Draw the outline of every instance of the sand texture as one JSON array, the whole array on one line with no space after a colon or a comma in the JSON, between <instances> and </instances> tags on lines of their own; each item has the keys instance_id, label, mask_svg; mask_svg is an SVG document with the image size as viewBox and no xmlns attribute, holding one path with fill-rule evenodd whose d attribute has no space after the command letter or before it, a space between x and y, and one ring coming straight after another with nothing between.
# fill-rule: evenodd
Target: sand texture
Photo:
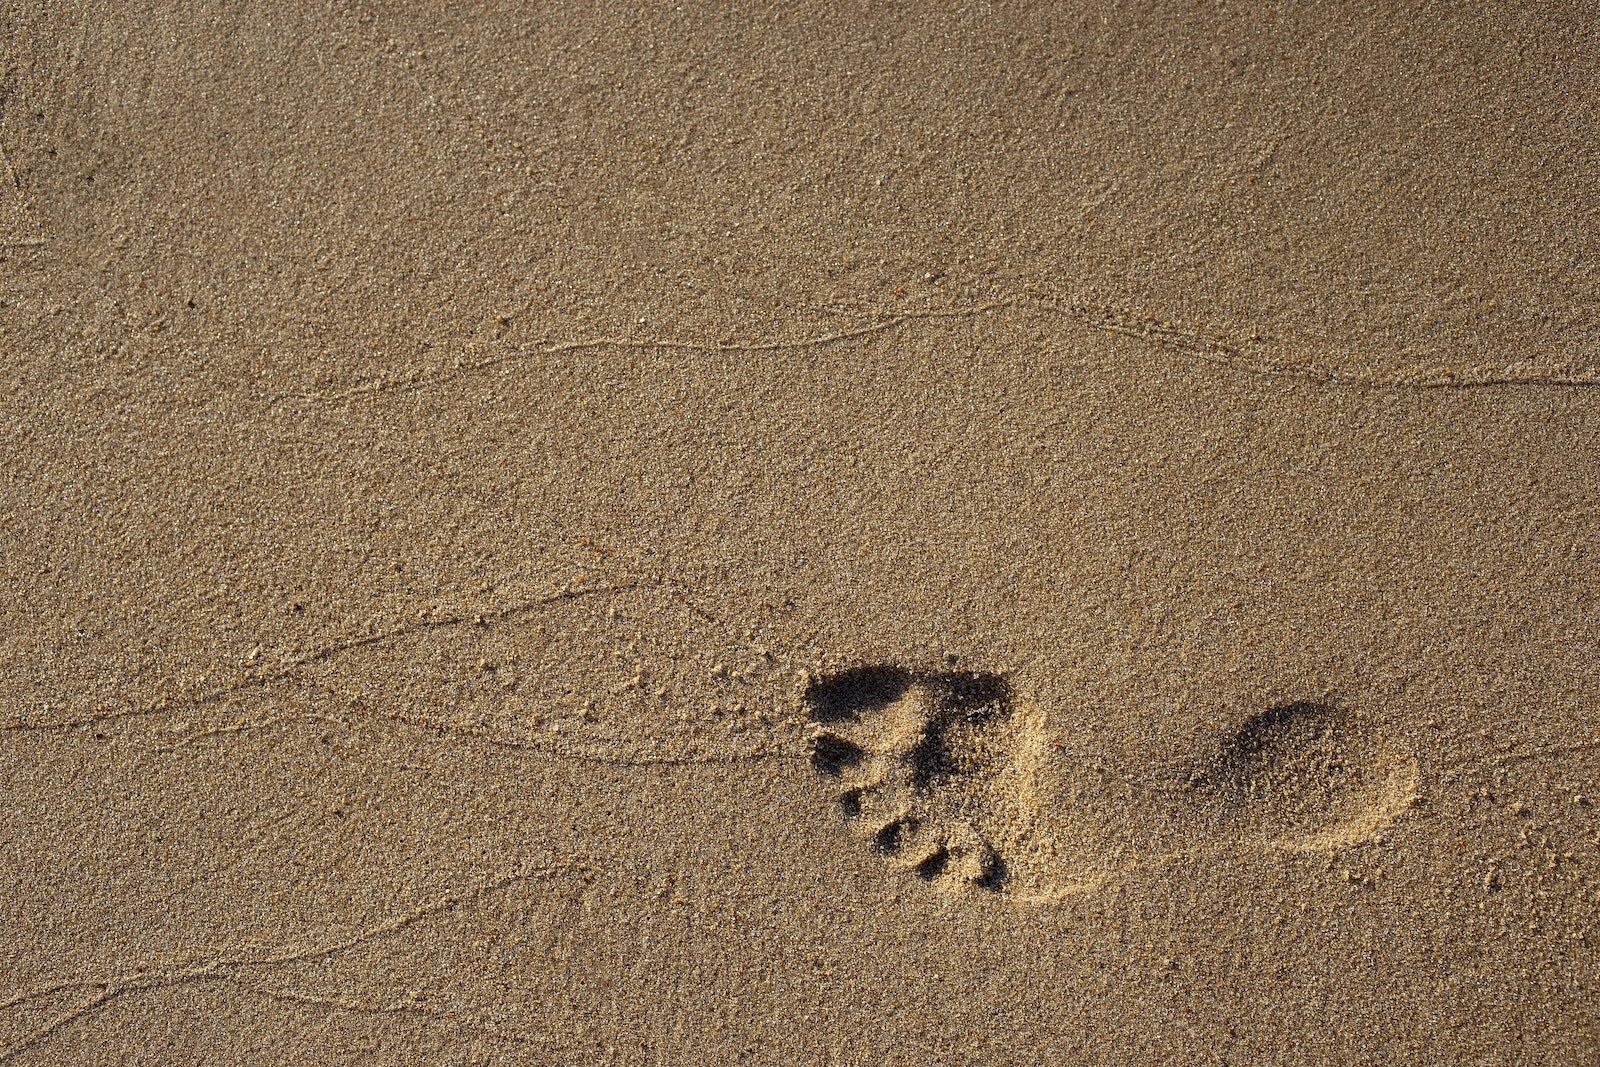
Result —
<instances>
[{"instance_id":1,"label":"sand texture","mask_svg":"<svg viewBox=\"0 0 1600 1067\"><path fill-rule=\"evenodd\" d=\"M1592 5L894 4L9 3L0 31L0 1066L60 1064L1594 1064L1600 1057L1600 26Z\"/></svg>"}]
</instances>

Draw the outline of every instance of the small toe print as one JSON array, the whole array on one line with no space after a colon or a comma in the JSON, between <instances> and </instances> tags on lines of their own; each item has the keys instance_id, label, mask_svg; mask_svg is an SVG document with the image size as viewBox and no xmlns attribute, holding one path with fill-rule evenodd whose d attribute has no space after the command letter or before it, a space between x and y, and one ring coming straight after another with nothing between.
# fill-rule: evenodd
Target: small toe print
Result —
<instances>
[{"instance_id":1,"label":"small toe print","mask_svg":"<svg viewBox=\"0 0 1600 1067\"><path fill-rule=\"evenodd\" d=\"M841 776L846 768L859 764L866 753L859 745L830 731L818 731L813 738L811 758L814 767L823 773L833 776Z\"/></svg>"}]
</instances>

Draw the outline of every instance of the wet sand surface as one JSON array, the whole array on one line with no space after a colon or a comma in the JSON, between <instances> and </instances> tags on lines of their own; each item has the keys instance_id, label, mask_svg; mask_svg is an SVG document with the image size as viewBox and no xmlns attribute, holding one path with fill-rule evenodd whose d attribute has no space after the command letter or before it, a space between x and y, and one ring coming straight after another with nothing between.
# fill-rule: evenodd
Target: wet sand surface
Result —
<instances>
[{"instance_id":1,"label":"wet sand surface","mask_svg":"<svg viewBox=\"0 0 1600 1067\"><path fill-rule=\"evenodd\" d=\"M1236 1063L1585 1063L1600 1055L1600 582L1600 370L1594 26L1581 7L874 6L131 6L11 4L0 50L0 349L4 354L0 588L0 1063Z\"/></svg>"}]
</instances>

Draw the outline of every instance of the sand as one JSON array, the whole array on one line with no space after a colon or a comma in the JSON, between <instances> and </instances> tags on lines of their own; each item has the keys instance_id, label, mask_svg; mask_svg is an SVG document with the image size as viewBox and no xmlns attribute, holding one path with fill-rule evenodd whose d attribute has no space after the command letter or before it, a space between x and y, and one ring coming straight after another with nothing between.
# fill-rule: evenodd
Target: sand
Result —
<instances>
[{"instance_id":1,"label":"sand","mask_svg":"<svg viewBox=\"0 0 1600 1067\"><path fill-rule=\"evenodd\" d=\"M1600 1057L1600 407L1600 169L1596 21L1585 5L1050 5L546 6L8 3L0 36L0 529L0 1064L513 1063L544 1064L1591 1063Z\"/></svg>"}]
</instances>

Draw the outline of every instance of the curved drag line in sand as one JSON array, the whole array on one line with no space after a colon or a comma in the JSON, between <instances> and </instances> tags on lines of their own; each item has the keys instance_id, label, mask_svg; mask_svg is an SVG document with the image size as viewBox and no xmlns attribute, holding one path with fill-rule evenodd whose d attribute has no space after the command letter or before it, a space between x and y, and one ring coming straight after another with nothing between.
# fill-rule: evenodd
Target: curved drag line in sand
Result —
<instances>
[{"instance_id":1,"label":"curved drag line in sand","mask_svg":"<svg viewBox=\"0 0 1600 1067\"><path fill-rule=\"evenodd\" d=\"M664 588L674 584L670 579L635 581L603 586L564 587L553 594L500 609L467 615L432 615L414 622L407 622L381 632L336 640L287 661L280 667L250 675L236 684L177 699L164 695L143 707L129 708L49 721L17 721L0 724L0 732L59 731L126 719L179 711L216 702L233 695L297 676L302 669L333 659L347 652L371 646L380 646L407 636L434 630L499 624L554 604L591 596L626 592L631 590Z\"/></svg>"},{"instance_id":2,"label":"curved drag line in sand","mask_svg":"<svg viewBox=\"0 0 1600 1067\"><path fill-rule=\"evenodd\" d=\"M416 390L540 356L553 356L600 347L637 351L659 349L703 353L755 353L812 349L886 333L916 321L963 320L994 312L1028 308L1056 315L1086 328L1132 338L1214 366L1259 377L1286 377L1327 386L1406 390L1470 390L1504 387L1590 388L1600 386L1600 374L1522 375L1503 373L1464 373L1436 367L1413 375L1381 375L1358 372L1349 373L1249 353L1263 343L1234 340L1201 327L1106 303L1093 303L1070 298L1011 295L966 308L917 310L897 309L881 312L875 320L857 327L788 340L730 342L605 335L516 346L502 354L479 359L457 358L451 366L369 379L335 392L279 392L267 397L268 407L288 402L324 404Z\"/></svg>"},{"instance_id":3,"label":"curved drag line in sand","mask_svg":"<svg viewBox=\"0 0 1600 1067\"><path fill-rule=\"evenodd\" d=\"M171 964L102 976L84 976L48 980L0 999L0 1012L52 995L77 990L99 990L91 996L0 1050L0 1064L6 1064L62 1028L88 1017L126 993L158 990L206 981L235 981L240 971L330 958L403 930L423 920L456 910L518 883L555 874L592 875L593 871L577 866L544 865L516 872L503 874L466 891L446 893L395 918L371 926L354 935L319 945L286 947L263 955L249 955L235 950L207 959L186 964Z\"/></svg>"}]
</instances>

